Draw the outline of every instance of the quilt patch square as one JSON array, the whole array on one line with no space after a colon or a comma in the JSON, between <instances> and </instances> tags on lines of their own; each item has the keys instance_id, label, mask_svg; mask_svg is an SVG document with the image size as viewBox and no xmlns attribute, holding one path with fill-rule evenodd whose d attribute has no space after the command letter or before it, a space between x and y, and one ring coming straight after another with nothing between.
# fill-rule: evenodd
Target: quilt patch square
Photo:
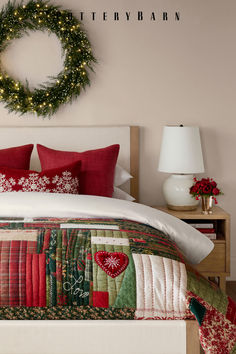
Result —
<instances>
[{"instance_id":1,"label":"quilt patch square","mask_svg":"<svg viewBox=\"0 0 236 354\"><path fill-rule=\"evenodd\" d=\"M11 240L5 241L0 241L0 306L18 306L20 305L25 306L26 302L26 255L36 252L36 242L34 241L16 240Z\"/></svg>"},{"instance_id":2,"label":"quilt patch square","mask_svg":"<svg viewBox=\"0 0 236 354\"><path fill-rule=\"evenodd\" d=\"M204 318L205 312L206 314L206 309L203 305L199 303L197 299L193 298L192 298L190 302L190 303L189 307L191 312L193 313L197 320L200 326L201 326Z\"/></svg>"},{"instance_id":3,"label":"quilt patch square","mask_svg":"<svg viewBox=\"0 0 236 354\"><path fill-rule=\"evenodd\" d=\"M94 258L96 262L103 271L111 277L114 278L121 274L127 267L129 263L129 261L128 257L125 253L119 252L113 252L99 251L95 253Z\"/></svg>"},{"instance_id":4,"label":"quilt patch square","mask_svg":"<svg viewBox=\"0 0 236 354\"><path fill-rule=\"evenodd\" d=\"M96 307L108 308L109 306L109 293L107 292L97 291L93 291L93 306Z\"/></svg>"},{"instance_id":5,"label":"quilt patch square","mask_svg":"<svg viewBox=\"0 0 236 354\"><path fill-rule=\"evenodd\" d=\"M187 276L185 266L183 263L174 260L153 255L133 254L136 273L136 284L137 302L136 319L146 319L150 318L163 319L183 319L186 313L186 308L185 297L187 282Z\"/></svg>"}]
</instances>

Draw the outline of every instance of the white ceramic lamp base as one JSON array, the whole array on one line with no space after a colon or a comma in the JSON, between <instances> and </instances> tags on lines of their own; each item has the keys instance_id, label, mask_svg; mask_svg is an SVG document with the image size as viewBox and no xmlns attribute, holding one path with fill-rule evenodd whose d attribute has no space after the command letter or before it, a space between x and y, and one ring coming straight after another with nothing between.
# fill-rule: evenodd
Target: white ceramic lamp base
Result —
<instances>
[{"instance_id":1,"label":"white ceramic lamp base","mask_svg":"<svg viewBox=\"0 0 236 354\"><path fill-rule=\"evenodd\" d=\"M170 175L166 180L163 185L163 192L168 208L174 210L193 210L197 208L199 201L197 201L189 194L189 190L193 183L193 175L179 175Z\"/></svg>"}]
</instances>

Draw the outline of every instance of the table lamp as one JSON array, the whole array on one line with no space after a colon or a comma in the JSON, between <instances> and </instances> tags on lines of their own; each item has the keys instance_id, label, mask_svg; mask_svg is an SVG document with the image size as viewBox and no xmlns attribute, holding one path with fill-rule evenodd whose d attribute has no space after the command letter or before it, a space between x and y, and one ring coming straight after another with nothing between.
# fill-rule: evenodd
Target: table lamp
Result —
<instances>
[{"instance_id":1,"label":"table lamp","mask_svg":"<svg viewBox=\"0 0 236 354\"><path fill-rule=\"evenodd\" d=\"M163 192L168 208L174 210L193 210L197 208L198 202L189 194L189 190L193 183L193 174L204 172L204 168L199 127L178 125L180 126L164 126L158 169L161 172L172 173L165 181L163 185Z\"/></svg>"}]
</instances>

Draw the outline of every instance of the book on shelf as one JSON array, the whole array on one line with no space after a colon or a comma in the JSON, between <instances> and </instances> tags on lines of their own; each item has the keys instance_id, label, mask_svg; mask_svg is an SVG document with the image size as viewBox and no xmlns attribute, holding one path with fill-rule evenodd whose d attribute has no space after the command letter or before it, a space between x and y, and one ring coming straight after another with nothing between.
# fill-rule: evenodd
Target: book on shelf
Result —
<instances>
[{"instance_id":1,"label":"book on shelf","mask_svg":"<svg viewBox=\"0 0 236 354\"><path fill-rule=\"evenodd\" d=\"M204 223L189 223L189 225L190 225L196 229L200 232L202 233L207 237L212 240L216 240L217 239L216 228L215 228L213 223L206 223L202 222Z\"/></svg>"},{"instance_id":2,"label":"book on shelf","mask_svg":"<svg viewBox=\"0 0 236 354\"><path fill-rule=\"evenodd\" d=\"M217 236L216 238L216 233L203 233L205 236L212 240L216 240Z\"/></svg>"},{"instance_id":3,"label":"book on shelf","mask_svg":"<svg viewBox=\"0 0 236 354\"><path fill-rule=\"evenodd\" d=\"M210 228L212 229L208 228L210 229L206 228L195 228L202 233L208 233L206 234L211 233L212 233L212 234L216 232L215 228Z\"/></svg>"},{"instance_id":4,"label":"book on shelf","mask_svg":"<svg viewBox=\"0 0 236 354\"><path fill-rule=\"evenodd\" d=\"M214 228L214 224L212 223L189 223L189 225L191 225L193 227L199 229L197 228L212 229Z\"/></svg>"}]
</instances>

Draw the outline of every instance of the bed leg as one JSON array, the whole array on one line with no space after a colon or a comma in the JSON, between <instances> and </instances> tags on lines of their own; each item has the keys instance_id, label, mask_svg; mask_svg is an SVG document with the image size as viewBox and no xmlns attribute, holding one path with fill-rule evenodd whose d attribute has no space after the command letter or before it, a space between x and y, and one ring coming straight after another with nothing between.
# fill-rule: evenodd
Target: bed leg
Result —
<instances>
[{"instance_id":1,"label":"bed leg","mask_svg":"<svg viewBox=\"0 0 236 354\"><path fill-rule=\"evenodd\" d=\"M186 322L186 354L200 354L200 350L199 333L199 327L197 321L191 320L187 321Z\"/></svg>"}]
</instances>

